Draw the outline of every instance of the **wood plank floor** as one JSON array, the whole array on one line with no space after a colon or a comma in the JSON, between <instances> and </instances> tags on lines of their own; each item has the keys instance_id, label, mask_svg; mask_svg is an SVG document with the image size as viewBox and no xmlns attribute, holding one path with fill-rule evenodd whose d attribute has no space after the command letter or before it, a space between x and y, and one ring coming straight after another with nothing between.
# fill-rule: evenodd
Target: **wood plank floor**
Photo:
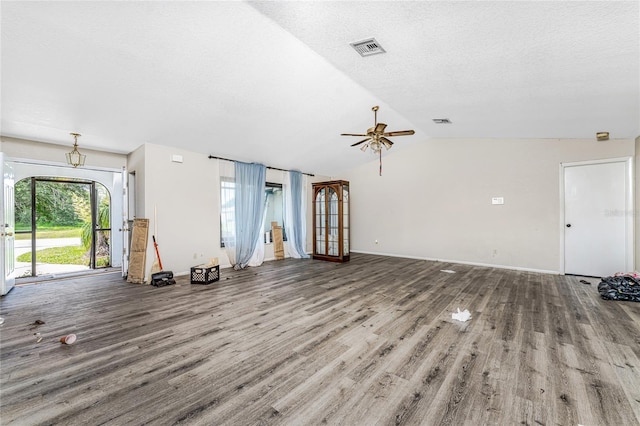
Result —
<instances>
[{"instance_id":1,"label":"wood plank floor","mask_svg":"<svg viewBox=\"0 0 640 426\"><path fill-rule=\"evenodd\" d=\"M79 424L329 425L640 425L640 303L600 300L595 279L587 286L576 278L399 258L354 254L347 264L288 259L241 271L222 270L222 281L206 286L189 284L188 277L179 277L177 285L160 288L127 283L113 274L17 287L0 301L1 333L0 409L2 425ZM451 319L457 308L470 310L473 319L463 323ZM74 332L79 338L71 347L59 343L59 337Z\"/></svg>"}]
</instances>

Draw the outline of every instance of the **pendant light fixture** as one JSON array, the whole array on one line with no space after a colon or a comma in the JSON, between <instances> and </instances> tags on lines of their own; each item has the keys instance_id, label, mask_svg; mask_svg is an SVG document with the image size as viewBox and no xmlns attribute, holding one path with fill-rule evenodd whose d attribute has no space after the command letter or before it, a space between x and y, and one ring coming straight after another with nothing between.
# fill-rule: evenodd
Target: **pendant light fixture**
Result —
<instances>
[{"instance_id":1,"label":"pendant light fixture","mask_svg":"<svg viewBox=\"0 0 640 426\"><path fill-rule=\"evenodd\" d=\"M86 157L87 156L82 154L78 151L77 138L82 135L75 133L69 133L74 137L74 141L73 150L66 154L67 165L68 164L74 167L74 168L80 166L84 166Z\"/></svg>"}]
</instances>

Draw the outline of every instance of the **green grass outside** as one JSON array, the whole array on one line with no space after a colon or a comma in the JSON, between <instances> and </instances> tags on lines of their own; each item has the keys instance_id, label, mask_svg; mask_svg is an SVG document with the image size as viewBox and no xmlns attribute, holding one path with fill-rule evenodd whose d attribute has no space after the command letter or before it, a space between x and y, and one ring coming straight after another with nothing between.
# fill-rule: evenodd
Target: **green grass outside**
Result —
<instances>
[{"instance_id":1,"label":"green grass outside","mask_svg":"<svg viewBox=\"0 0 640 426\"><path fill-rule=\"evenodd\" d=\"M87 250L81 246L69 246L65 247L56 247L40 250L36 252L36 257L38 262L53 264L63 264L84 265L88 265ZM31 251L18 256L16 260L20 262L31 262Z\"/></svg>"},{"instance_id":2,"label":"green grass outside","mask_svg":"<svg viewBox=\"0 0 640 426\"><path fill-rule=\"evenodd\" d=\"M36 237L39 239L62 238L81 238L81 227L48 227L44 228L38 227L37 230ZM27 240L31 239L31 233L21 234L15 233L16 240ZM26 230L30 229L24 229L16 228L16 231Z\"/></svg>"},{"instance_id":3,"label":"green grass outside","mask_svg":"<svg viewBox=\"0 0 640 426\"><path fill-rule=\"evenodd\" d=\"M56 247L40 250L36 252L36 260L41 263L54 264L89 265L89 258L86 249L81 246L69 246L65 247ZM18 256L16 260L20 262L31 262L31 251ZM99 257L96 259L97 263L97 267L109 266L109 261L108 257Z\"/></svg>"}]
</instances>

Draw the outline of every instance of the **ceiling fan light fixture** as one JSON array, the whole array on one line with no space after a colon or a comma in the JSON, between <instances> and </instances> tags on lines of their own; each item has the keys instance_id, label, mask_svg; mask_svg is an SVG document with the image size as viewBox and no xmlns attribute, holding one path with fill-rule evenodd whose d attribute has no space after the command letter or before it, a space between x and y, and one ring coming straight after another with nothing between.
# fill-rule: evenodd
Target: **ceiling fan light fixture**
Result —
<instances>
[{"instance_id":1,"label":"ceiling fan light fixture","mask_svg":"<svg viewBox=\"0 0 640 426\"><path fill-rule=\"evenodd\" d=\"M75 168L79 166L84 166L86 158L86 155L82 154L78 151L77 138L82 135L76 133L69 133L74 137L74 141L73 150L66 154L66 159L67 163Z\"/></svg>"},{"instance_id":2,"label":"ceiling fan light fixture","mask_svg":"<svg viewBox=\"0 0 640 426\"><path fill-rule=\"evenodd\" d=\"M385 132L387 124L383 123L378 123L377 118L377 111L379 110L379 106L375 106L371 108L374 113L374 126L368 129L365 134L355 133L342 133L341 136L352 136L365 137L365 139L355 143L351 144L352 147L360 145L360 150L364 152L371 147L371 151L379 156L379 174L382 175L382 149L383 145L388 151L393 145L395 143L386 137L414 135L415 131L411 130L391 131Z\"/></svg>"}]
</instances>

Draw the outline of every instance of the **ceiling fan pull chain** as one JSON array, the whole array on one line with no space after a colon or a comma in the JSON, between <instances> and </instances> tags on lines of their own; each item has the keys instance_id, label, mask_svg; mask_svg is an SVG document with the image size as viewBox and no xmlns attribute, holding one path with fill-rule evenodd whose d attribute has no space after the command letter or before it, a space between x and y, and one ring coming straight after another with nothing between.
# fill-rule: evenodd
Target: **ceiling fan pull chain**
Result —
<instances>
[{"instance_id":1,"label":"ceiling fan pull chain","mask_svg":"<svg viewBox=\"0 0 640 426\"><path fill-rule=\"evenodd\" d=\"M381 152L382 152L380 148L379 153L379 176L383 175L382 174L382 165Z\"/></svg>"}]
</instances>

